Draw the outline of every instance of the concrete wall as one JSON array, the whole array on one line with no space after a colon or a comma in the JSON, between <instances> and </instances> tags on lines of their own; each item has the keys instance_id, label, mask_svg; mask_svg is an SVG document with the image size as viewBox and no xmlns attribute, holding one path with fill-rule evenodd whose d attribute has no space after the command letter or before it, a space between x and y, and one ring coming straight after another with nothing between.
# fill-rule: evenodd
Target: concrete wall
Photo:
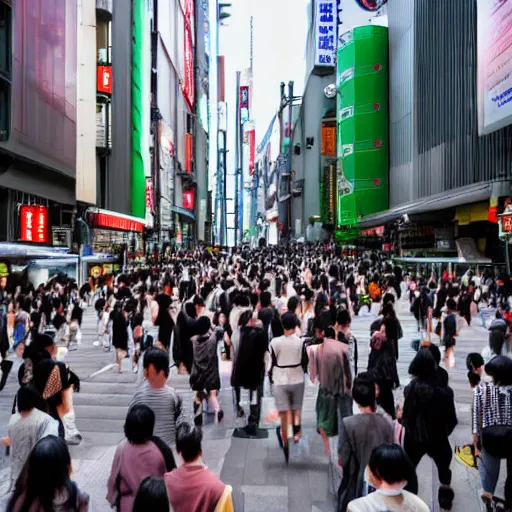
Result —
<instances>
[{"instance_id":1,"label":"concrete wall","mask_svg":"<svg viewBox=\"0 0 512 512\"><path fill-rule=\"evenodd\" d=\"M291 150L292 154L292 170L296 172L291 181L304 180L302 196L292 199L292 219L291 226L295 237L305 235L305 229L310 217L314 215L320 215L320 182L322 174L321 137L321 121L330 109L335 108L335 100L326 98L324 92L326 86L335 82L335 75L323 76L323 77L311 74L307 82L303 98L300 114L295 126ZM314 143L311 149L306 149L306 138L314 138ZM295 233L296 219L300 219L301 233ZM294 148L296 144L300 144L300 155L294 155Z\"/></svg>"},{"instance_id":2,"label":"concrete wall","mask_svg":"<svg viewBox=\"0 0 512 512\"><path fill-rule=\"evenodd\" d=\"M413 200L414 178L413 167L414 143L415 137L414 122L414 10L415 0L393 0L388 3L389 38L390 84L390 174L389 178L390 186L389 195L391 207Z\"/></svg>"},{"instance_id":3,"label":"concrete wall","mask_svg":"<svg viewBox=\"0 0 512 512\"><path fill-rule=\"evenodd\" d=\"M77 113L76 128L77 132L76 151L76 199L87 204L96 204L96 199L96 113L96 65L97 61L96 50L96 15L95 0L78 0L77 13Z\"/></svg>"}]
</instances>

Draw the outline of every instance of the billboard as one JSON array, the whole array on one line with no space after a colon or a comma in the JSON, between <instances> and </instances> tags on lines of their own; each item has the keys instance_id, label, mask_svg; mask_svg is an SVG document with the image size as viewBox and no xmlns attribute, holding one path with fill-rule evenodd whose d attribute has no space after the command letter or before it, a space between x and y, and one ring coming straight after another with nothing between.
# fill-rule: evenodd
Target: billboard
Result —
<instances>
[{"instance_id":1,"label":"billboard","mask_svg":"<svg viewBox=\"0 0 512 512\"><path fill-rule=\"evenodd\" d=\"M343 44L343 38L346 33L352 30L356 27L368 25L370 24L375 25L387 26L388 22L387 17L387 0L337 0L337 16L338 50Z\"/></svg>"},{"instance_id":2,"label":"billboard","mask_svg":"<svg viewBox=\"0 0 512 512\"><path fill-rule=\"evenodd\" d=\"M13 86L11 90L11 128L9 140L0 144L1 148L61 172L71 177L75 176L76 141L77 67L77 0L42 0L35 2L28 0L17 0L13 6L13 24L12 80Z\"/></svg>"},{"instance_id":3,"label":"billboard","mask_svg":"<svg viewBox=\"0 0 512 512\"><path fill-rule=\"evenodd\" d=\"M478 111L479 131L480 135L488 134L512 123L512 0L477 0L477 50L478 62L477 66L478 86Z\"/></svg>"},{"instance_id":4,"label":"billboard","mask_svg":"<svg viewBox=\"0 0 512 512\"><path fill-rule=\"evenodd\" d=\"M355 226L361 217L388 209L388 171L389 149L388 126L388 32L386 27L369 25L356 28L345 36L345 44L338 50L337 67L337 86L340 93L337 100L338 148L338 190L337 223L341 228Z\"/></svg>"}]
</instances>

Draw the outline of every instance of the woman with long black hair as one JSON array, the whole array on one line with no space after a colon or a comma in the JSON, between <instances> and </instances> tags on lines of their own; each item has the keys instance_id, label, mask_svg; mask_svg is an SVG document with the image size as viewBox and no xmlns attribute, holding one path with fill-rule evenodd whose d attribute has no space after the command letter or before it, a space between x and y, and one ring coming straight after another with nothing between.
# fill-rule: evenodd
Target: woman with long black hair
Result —
<instances>
[{"instance_id":1,"label":"woman with long black hair","mask_svg":"<svg viewBox=\"0 0 512 512\"><path fill-rule=\"evenodd\" d=\"M438 496L440 507L447 510L451 509L454 493L451 487L452 474L450 467L452 456L452 449L448 438L457 423L453 391L447 386L441 386L438 381L435 359L428 348L421 348L409 366L409 374L414 378L404 391L405 400L403 410L402 423L405 429L404 449L416 468L425 454L429 455L435 463L438 470L440 485ZM418 481L410 481L407 489L416 494L418 490Z\"/></svg>"},{"instance_id":2,"label":"woman with long black hair","mask_svg":"<svg viewBox=\"0 0 512 512\"><path fill-rule=\"evenodd\" d=\"M64 440L55 436L48 436L41 439L32 450L26 465L16 484L14 493L7 507L7 512L26 512L31 511L56 512L89 512L89 496L79 490L77 486L70 478L71 468L71 459L68 448Z\"/></svg>"}]
</instances>

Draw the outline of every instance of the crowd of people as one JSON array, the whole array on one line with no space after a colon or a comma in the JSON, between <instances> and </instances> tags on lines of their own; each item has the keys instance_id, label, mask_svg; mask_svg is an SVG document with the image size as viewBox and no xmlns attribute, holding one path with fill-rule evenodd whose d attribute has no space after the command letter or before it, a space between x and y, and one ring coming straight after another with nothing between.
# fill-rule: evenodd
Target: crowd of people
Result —
<instances>
[{"instance_id":1,"label":"crowd of people","mask_svg":"<svg viewBox=\"0 0 512 512\"><path fill-rule=\"evenodd\" d=\"M426 511L430 508L418 497L417 466L425 454L433 459L439 474L439 507L450 511L454 498L451 467L453 450L448 439L458 422L448 371L455 365L454 350L460 331L471 322L480 306L493 306L496 314L489 326L489 341L482 354L468 355L468 384L474 389L472 441L456 450L458 458L479 469L482 485L481 502L487 511L512 509L512 361L509 357L512 295L509 281L468 272L458 279L446 270L439 276L408 273L374 253L356 259L331 246L299 245L284 247L243 248L232 254L199 249L170 256L166 264L121 274L110 283L87 283L80 288L62 275L37 289L16 289L12 294L0 286L4 307L0 313L1 391L13 366L10 351L19 355L18 385L8 436L1 440L9 448L12 473L12 493L8 511L88 511L88 497L70 479L69 445L80 443L82 437L75 424L73 393L80 390L80 380L63 360L66 352L79 347L83 308L94 307L97 316L97 350L114 350L116 371L122 372L128 357L137 382L124 427L126 439L117 447L108 484L108 503L118 511L228 512L233 509L232 489L206 468L202 460L202 432L205 409L215 414L215 421L223 421L219 359L231 361L231 378L236 416L248 419L244 428L236 429L234 435L248 439L261 439L262 402L265 386L270 386L275 403L276 436L286 465L293 455L290 447L303 439L302 409L307 378L317 385L316 424L327 457L336 459L343 473L337 496L338 512ZM402 388L398 373L399 341L405 336L395 310L398 300L407 301L420 331L417 353L409 366L410 383ZM351 332L352 318L377 302L379 315L369 323L370 347L362 346ZM187 417L181 396L167 383L173 366L179 374L187 375L194 394L191 418ZM508 476L503 500L495 496L502 459L506 460ZM369 349L368 366L363 372L359 355ZM249 411L243 410L242 390L249 390Z\"/></svg>"}]
</instances>

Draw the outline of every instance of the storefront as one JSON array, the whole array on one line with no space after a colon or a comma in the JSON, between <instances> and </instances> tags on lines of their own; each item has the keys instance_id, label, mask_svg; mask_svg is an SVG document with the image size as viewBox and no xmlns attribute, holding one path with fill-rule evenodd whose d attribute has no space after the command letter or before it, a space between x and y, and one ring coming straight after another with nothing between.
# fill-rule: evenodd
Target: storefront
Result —
<instances>
[{"instance_id":1,"label":"storefront","mask_svg":"<svg viewBox=\"0 0 512 512\"><path fill-rule=\"evenodd\" d=\"M78 279L78 275L79 259L78 255L73 255L64 253L56 249L40 247L27 244L22 244L6 243L2 242L0 245L0 278L6 278L9 289L13 289L17 286L25 286L29 283L36 288L41 284L45 284L52 278L59 275L64 275L72 279Z\"/></svg>"},{"instance_id":2,"label":"storefront","mask_svg":"<svg viewBox=\"0 0 512 512\"><path fill-rule=\"evenodd\" d=\"M145 262L144 232L145 222L141 219L126 215L99 209L91 209L88 213L88 225L90 229L89 238L90 245L86 246L82 249L83 256L89 256L100 258L108 256L118 258L114 261L124 267L128 267Z\"/></svg>"}]
</instances>

